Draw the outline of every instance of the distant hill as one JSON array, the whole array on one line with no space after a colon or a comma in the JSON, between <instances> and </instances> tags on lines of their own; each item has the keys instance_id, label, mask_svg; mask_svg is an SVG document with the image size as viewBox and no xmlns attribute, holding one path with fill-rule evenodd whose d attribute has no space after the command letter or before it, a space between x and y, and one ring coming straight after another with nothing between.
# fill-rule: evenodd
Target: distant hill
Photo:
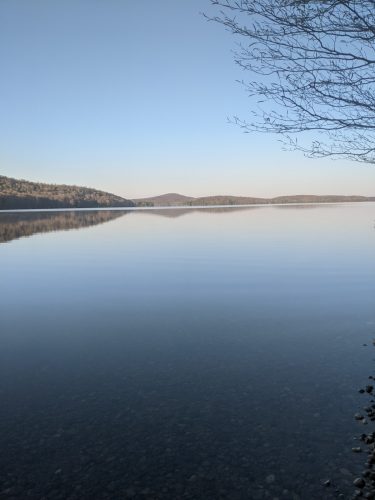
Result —
<instances>
[{"instance_id":1,"label":"distant hill","mask_svg":"<svg viewBox=\"0 0 375 500\"><path fill-rule=\"evenodd\" d=\"M109 193L91 188L67 185L47 184L14 179L0 175L0 210L13 209L38 209L61 208L91 208L114 207L131 207L136 205L132 201Z\"/></svg>"},{"instance_id":2,"label":"distant hill","mask_svg":"<svg viewBox=\"0 0 375 500\"><path fill-rule=\"evenodd\" d=\"M281 196L270 198L241 197L231 196L215 196L195 198L191 204L194 206L199 205L203 206L226 205L263 204L311 203L324 203L347 202L354 202L375 201L375 197L353 196L327 195L292 195L290 196Z\"/></svg>"},{"instance_id":3,"label":"distant hill","mask_svg":"<svg viewBox=\"0 0 375 500\"><path fill-rule=\"evenodd\" d=\"M132 201L138 206L174 206L187 205L191 201L195 200L195 198L186 196L176 193L169 193L161 195L147 198L133 199Z\"/></svg>"},{"instance_id":4,"label":"distant hill","mask_svg":"<svg viewBox=\"0 0 375 500\"><path fill-rule=\"evenodd\" d=\"M369 197L353 195L349 196L333 195L295 195L293 196L281 196L272 198L272 203L324 203L347 202L358 202L375 201L375 197Z\"/></svg>"},{"instance_id":5,"label":"distant hill","mask_svg":"<svg viewBox=\"0 0 375 500\"><path fill-rule=\"evenodd\" d=\"M222 195L192 198L174 193L170 193L164 195L147 198L137 199L133 200L136 206L153 206L157 207L166 206L206 206L229 205L254 205L276 204L299 203L324 203L347 202L356 202L375 201L375 197L355 196L325 195L302 195L280 196L271 198L249 197L242 197L226 195Z\"/></svg>"},{"instance_id":6,"label":"distant hill","mask_svg":"<svg viewBox=\"0 0 375 500\"><path fill-rule=\"evenodd\" d=\"M260 204L266 204L271 202L267 199L254 197L238 197L226 195L219 195L217 196L212 196L195 198L191 204L193 206L200 206L231 205L237 205Z\"/></svg>"}]
</instances>

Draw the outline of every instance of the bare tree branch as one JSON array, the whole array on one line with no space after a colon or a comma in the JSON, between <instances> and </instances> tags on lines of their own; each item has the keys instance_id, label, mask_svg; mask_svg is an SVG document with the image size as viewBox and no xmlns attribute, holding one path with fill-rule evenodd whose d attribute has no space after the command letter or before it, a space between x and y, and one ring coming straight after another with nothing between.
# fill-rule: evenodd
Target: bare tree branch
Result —
<instances>
[{"instance_id":1,"label":"bare tree branch","mask_svg":"<svg viewBox=\"0 0 375 500\"><path fill-rule=\"evenodd\" d=\"M375 163L375 0L210 0L219 10L218 15L207 19L221 24L240 40L235 55L235 61L243 70L249 72L251 80L242 83L255 105L252 111L253 120L242 120L236 117L234 121L246 132L257 131L281 134L289 146L303 151L312 157L333 156L345 157L358 161ZM308 146L302 145L292 136L305 132L323 133L324 141L313 140Z\"/></svg>"}]
</instances>

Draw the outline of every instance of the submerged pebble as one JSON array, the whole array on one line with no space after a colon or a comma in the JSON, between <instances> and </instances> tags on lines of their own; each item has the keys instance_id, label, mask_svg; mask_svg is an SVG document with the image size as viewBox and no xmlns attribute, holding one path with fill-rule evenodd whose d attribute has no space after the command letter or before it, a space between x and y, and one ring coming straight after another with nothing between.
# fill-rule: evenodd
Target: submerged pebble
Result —
<instances>
[{"instance_id":1,"label":"submerged pebble","mask_svg":"<svg viewBox=\"0 0 375 500\"><path fill-rule=\"evenodd\" d=\"M366 483L364 479L362 478L356 478L353 482L354 486L358 487L356 488L361 488L361 489L365 487Z\"/></svg>"},{"instance_id":2,"label":"submerged pebble","mask_svg":"<svg viewBox=\"0 0 375 500\"><path fill-rule=\"evenodd\" d=\"M276 478L274 474L271 474L266 477L266 482L269 484L273 483L274 481L275 483Z\"/></svg>"}]
</instances>

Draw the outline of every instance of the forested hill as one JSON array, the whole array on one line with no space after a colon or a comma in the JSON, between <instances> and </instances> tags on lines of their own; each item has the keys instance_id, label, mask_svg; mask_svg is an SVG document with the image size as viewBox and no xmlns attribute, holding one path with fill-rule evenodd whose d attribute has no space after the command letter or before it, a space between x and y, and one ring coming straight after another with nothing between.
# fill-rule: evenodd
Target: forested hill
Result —
<instances>
[{"instance_id":1,"label":"forested hill","mask_svg":"<svg viewBox=\"0 0 375 500\"><path fill-rule=\"evenodd\" d=\"M143 207L146 206L153 207L172 206L176 207L187 206L205 206L252 205L281 204L295 204L318 203L331 203L375 201L375 197L334 195L302 195L282 196L271 198L247 197L224 195L201 197L198 198L188 197L173 193L147 198L137 199L133 199L137 206Z\"/></svg>"},{"instance_id":2,"label":"forested hill","mask_svg":"<svg viewBox=\"0 0 375 500\"><path fill-rule=\"evenodd\" d=\"M61 208L90 208L113 207L130 207L135 205L132 201L109 193L91 188L67 185L47 184L14 179L0 175L0 210L13 209L38 209Z\"/></svg>"}]
</instances>

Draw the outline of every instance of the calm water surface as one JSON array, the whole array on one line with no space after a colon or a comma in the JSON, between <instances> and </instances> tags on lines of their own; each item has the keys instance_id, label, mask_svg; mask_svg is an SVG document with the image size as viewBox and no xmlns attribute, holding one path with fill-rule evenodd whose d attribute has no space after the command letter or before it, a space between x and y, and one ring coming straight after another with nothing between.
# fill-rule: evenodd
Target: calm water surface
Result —
<instances>
[{"instance_id":1,"label":"calm water surface","mask_svg":"<svg viewBox=\"0 0 375 500\"><path fill-rule=\"evenodd\" d=\"M375 336L375 204L263 207L235 209L0 213L0 499L86 500L99 499L295 499L349 498L353 492L352 481L363 468L365 455L350 452L362 430L352 416L366 402L358 392L372 372L375 353L370 343ZM333 486L321 486L329 478Z\"/></svg>"}]
</instances>

